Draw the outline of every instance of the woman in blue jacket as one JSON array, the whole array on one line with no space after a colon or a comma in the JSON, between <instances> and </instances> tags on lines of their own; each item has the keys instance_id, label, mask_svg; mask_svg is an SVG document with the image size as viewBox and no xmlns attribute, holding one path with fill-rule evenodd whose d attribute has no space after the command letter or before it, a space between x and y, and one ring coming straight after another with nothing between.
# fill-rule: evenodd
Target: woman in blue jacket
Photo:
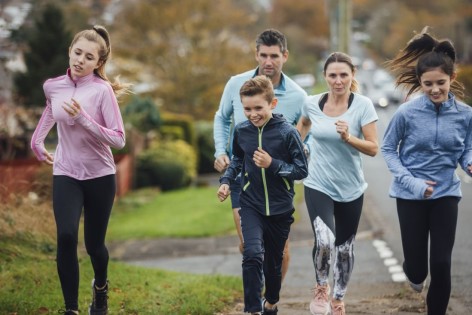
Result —
<instances>
[{"instance_id":1,"label":"woman in blue jacket","mask_svg":"<svg viewBox=\"0 0 472 315\"><path fill-rule=\"evenodd\" d=\"M401 105L393 117L386 131L381 149L389 169L394 176L389 195L396 199L404 256L403 268L411 286L416 292L422 292L428 272L428 240L430 243L430 284L427 296L427 304L428 314L446 314L451 290L451 256L454 243L458 212L458 204L461 198L460 181L455 172L459 164L469 176L472 176L472 109L456 98L462 96L463 86L456 80L455 62L456 56L454 47L449 40L438 40L428 34L426 27L421 33L412 38L398 56L387 63L396 75L396 83L409 88L408 95L421 90L421 95Z\"/></svg>"}]
</instances>

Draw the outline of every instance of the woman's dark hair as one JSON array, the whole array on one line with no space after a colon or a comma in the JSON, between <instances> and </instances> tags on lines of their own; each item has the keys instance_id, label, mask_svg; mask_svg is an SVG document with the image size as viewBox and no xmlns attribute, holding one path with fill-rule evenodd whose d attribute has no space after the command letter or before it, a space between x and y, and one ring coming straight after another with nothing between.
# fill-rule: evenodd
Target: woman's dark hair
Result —
<instances>
[{"instance_id":1,"label":"woman's dark hair","mask_svg":"<svg viewBox=\"0 0 472 315\"><path fill-rule=\"evenodd\" d=\"M396 75L396 86L402 85L409 88L407 95L408 96L421 89L420 77L426 72L438 68L451 77L456 73L455 65L456 57L456 51L451 41L447 39L438 40L428 33L428 27L425 27L421 32L413 37L394 59L386 62L387 67ZM451 90L457 97L463 97L464 85L456 80L451 82Z\"/></svg>"},{"instance_id":2,"label":"woman's dark hair","mask_svg":"<svg viewBox=\"0 0 472 315\"><path fill-rule=\"evenodd\" d=\"M336 62L341 63L346 63L350 68L353 74L356 72L356 68L354 65L350 56L344 53L340 52L332 52L328 57L325 62L323 70L323 73L326 74L327 67L332 63ZM352 82L350 89L351 92L358 92L359 90L359 85L355 78L354 79L353 77Z\"/></svg>"}]
</instances>

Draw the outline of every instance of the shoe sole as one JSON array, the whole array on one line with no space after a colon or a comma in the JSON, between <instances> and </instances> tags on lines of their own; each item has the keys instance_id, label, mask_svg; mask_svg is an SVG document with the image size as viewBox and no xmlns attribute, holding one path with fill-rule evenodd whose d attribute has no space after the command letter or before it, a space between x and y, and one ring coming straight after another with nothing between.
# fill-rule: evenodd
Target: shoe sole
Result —
<instances>
[{"instance_id":1,"label":"shoe sole","mask_svg":"<svg viewBox=\"0 0 472 315\"><path fill-rule=\"evenodd\" d=\"M91 310L91 306L89 306L88 313L88 315L108 315L108 310L100 311L93 311Z\"/></svg>"}]
</instances>

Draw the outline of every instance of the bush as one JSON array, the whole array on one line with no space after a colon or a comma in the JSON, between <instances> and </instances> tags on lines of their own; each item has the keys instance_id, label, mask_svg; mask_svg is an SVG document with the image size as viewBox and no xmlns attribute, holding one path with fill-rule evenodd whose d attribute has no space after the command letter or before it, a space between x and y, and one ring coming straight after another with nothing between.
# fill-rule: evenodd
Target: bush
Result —
<instances>
[{"instance_id":1,"label":"bush","mask_svg":"<svg viewBox=\"0 0 472 315\"><path fill-rule=\"evenodd\" d=\"M182 140L166 140L162 141L157 141L151 144L150 148L142 152L137 158L137 166L136 179L138 187L153 186L158 186L163 190L169 190L181 188L189 186L196 176L196 155L195 151L189 144Z\"/></svg>"},{"instance_id":2,"label":"bush","mask_svg":"<svg viewBox=\"0 0 472 315\"><path fill-rule=\"evenodd\" d=\"M142 132L147 132L151 130L159 129L162 124L160 113L156 104L149 98L142 98L134 96L128 104L124 108L123 112L124 120L128 123L132 125L137 129Z\"/></svg>"},{"instance_id":3,"label":"bush","mask_svg":"<svg viewBox=\"0 0 472 315\"><path fill-rule=\"evenodd\" d=\"M160 131L163 138L168 139L181 139L192 145L194 147L196 147L196 139L195 128L192 117L188 115L177 114L169 113L162 113L163 124Z\"/></svg>"},{"instance_id":4,"label":"bush","mask_svg":"<svg viewBox=\"0 0 472 315\"><path fill-rule=\"evenodd\" d=\"M181 163L172 161L158 161L150 159L145 160L140 160L139 169L137 175L138 187L151 186L159 186L163 192L164 191L178 189L186 186L188 181L187 176L185 176L185 171L184 167Z\"/></svg>"},{"instance_id":5,"label":"bush","mask_svg":"<svg viewBox=\"0 0 472 315\"><path fill-rule=\"evenodd\" d=\"M201 174L215 172L214 166L214 156L215 148L214 150L213 127L213 122L201 121L196 124L197 138L197 143L199 151L198 154L198 173Z\"/></svg>"}]
</instances>

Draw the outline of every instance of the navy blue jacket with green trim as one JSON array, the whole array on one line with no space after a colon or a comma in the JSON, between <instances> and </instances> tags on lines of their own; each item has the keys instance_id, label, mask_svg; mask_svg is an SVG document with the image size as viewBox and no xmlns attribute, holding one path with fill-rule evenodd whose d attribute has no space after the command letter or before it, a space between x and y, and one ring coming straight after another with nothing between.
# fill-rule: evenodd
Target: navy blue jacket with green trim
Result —
<instances>
[{"instance_id":1,"label":"navy blue jacket with green trim","mask_svg":"<svg viewBox=\"0 0 472 315\"><path fill-rule=\"evenodd\" d=\"M240 203L242 208L251 208L266 216L284 213L293 209L294 185L294 180L300 180L306 177L308 173L308 168L302 142L298 131L279 114L273 114L272 118L262 127L256 127L248 120L236 125L233 140L233 156L229 166L224 174L220 179L220 184L228 184L236 179L238 174L241 173L241 188ZM256 166L253 160L253 155L259 146L272 157L271 165L266 169Z\"/></svg>"}]
</instances>

